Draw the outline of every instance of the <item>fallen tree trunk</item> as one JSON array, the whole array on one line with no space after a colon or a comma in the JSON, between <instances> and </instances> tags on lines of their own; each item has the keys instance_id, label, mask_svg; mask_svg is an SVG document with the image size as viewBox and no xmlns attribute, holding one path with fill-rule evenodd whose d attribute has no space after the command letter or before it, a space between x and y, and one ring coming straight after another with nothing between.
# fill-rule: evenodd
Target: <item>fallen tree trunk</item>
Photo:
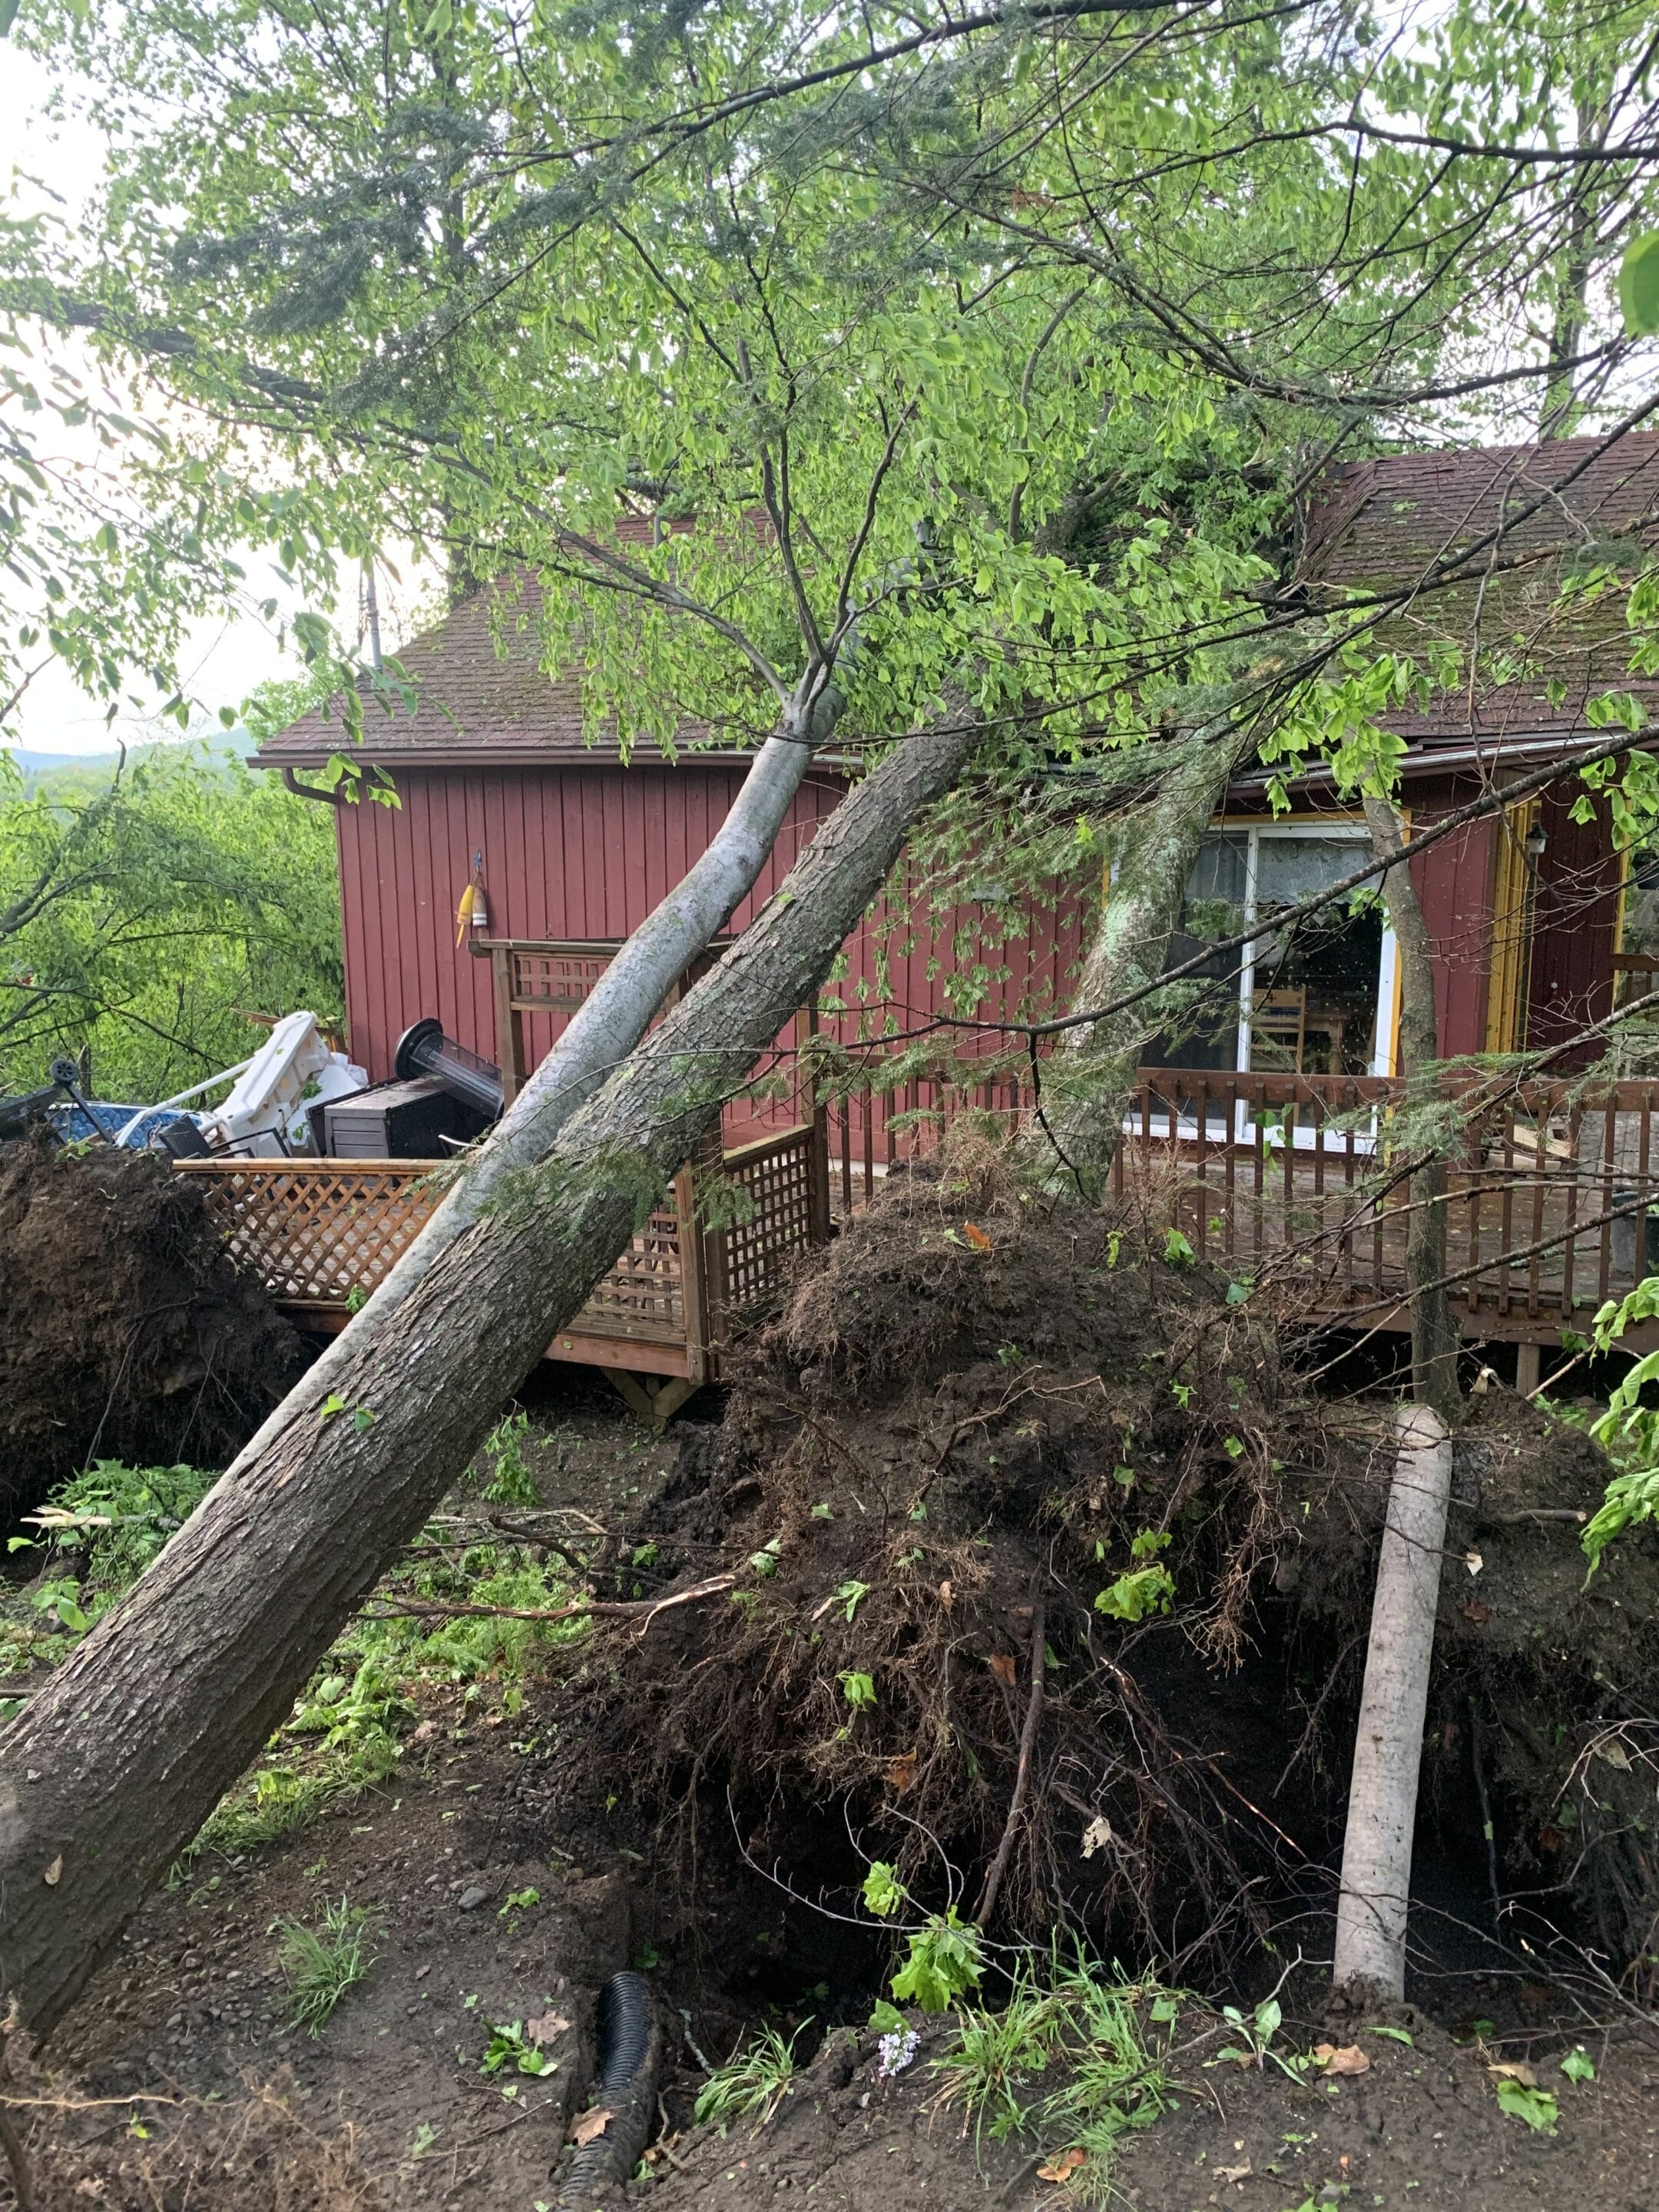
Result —
<instances>
[{"instance_id":1,"label":"fallen tree trunk","mask_svg":"<svg viewBox=\"0 0 1659 2212\"><path fill-rule=\"evenodd\" d=\"M512 1179L547 1156L561 1129L637 1042L674 984L718 933L756 882L815 754L838 720L841 696L819 667L803 678L750 769L732 809L688 873L617 951L544 1060L538 1065L487 1141L461 1165L444 1200L368 1301L371 1330L444 1258L469 1226L484 1214ZM323 1390L356 1358L366 1322L360 1316L312 1371Z\"/></svg>"},{"instance_id":2,"label":"fallen tree trunk","mask_svg":"<svg viewBox=\"0 0 1659 2212\"><path fill-rule=\"evenodd\" d=\"M1048 1074L1055 1095L1032 1144L1050 1140L1050 1158L1092 1203L1103 1194L1121 1139L1125 1105L1133 1091L1140 1052L1162 1025L1157 991L1198 850L1246 743L1231 729L1218 738L1195 738L1152 798L1121 818L1112 840L1109 883L1094 935L1079 971L1073 1002L1081 1006L1109 1004L1139 993L1135 1004L1068 1033Z\"/></svg>"},{"instance_id":3,"label":"fallen tree trunk","mask_svg":"<svg viewBox=\"0 0 1659 2212\"><path fill-rule=\"evenodd\" d=\"M1395 2001L1403 1998L1413 1828L1452 1471L1452 1449L1445 1425L1432 1407L1401 1407L1398 1449L1380 1553L1346 1826L1333 1977L1336 1989L1364 1984Z\"/></svg>"},{"instance_id":4,"label":"fallen tree trunk","mask_svg":"<svg viewBox=\"0 0 1659 2212\"><path fill-rule=\"evenodd\" d=\"M117 1610L99 1624L0 1739L0 1982L31 2031L48 2033L149 1892L279 1724L328 1645L477 1447L500 1407L628 1242L643 1212L718 1120L720 1107L795 1008L823 982L844 939L891 870L912 819L954 781L976 742L976 721L954 701L951 719L905 739L845 799L744 937L570 1118L549 1152L501 1176L435 1263L365 1309L326 1366L292 1392Z\"/></svg>"}]
</instances>

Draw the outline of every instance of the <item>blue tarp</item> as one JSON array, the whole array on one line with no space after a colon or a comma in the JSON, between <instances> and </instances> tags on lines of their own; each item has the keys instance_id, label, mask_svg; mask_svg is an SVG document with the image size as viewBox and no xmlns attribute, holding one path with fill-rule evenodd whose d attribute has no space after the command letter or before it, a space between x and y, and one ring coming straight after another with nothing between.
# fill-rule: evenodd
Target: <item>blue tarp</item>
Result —
<instances>
[{"instance_id":1,"label":"blue tarp","mask_svg":"<svg viewBox=\"0 0 1659 2212\"><path fill-rule=\"evenodd\" d=\"M113 1141L140 1109L138 1105L89 1101L90 1115L77 1105L65 1100L46 1108L46 1118L58 1137L66 1143L95 1138L100 1133ZM159 1106L148 1110L125 1141L127 1148L143 1149L159 1128L193 1118L185 1109Z\"/></svg>"}]
</instances>

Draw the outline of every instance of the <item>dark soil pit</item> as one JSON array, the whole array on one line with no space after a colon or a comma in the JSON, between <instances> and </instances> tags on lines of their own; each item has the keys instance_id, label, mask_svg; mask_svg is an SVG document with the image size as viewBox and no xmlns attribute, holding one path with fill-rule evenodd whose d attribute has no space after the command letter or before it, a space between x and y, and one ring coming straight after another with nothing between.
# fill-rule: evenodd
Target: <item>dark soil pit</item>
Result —
<instances>
[{"instance_id":1,"label":"dark soil pit","mask_svg":"<svg viewBox=\"0 0 1659 2212\"><path fill-rule=\"evenodd\" d=\"M195 1184L149 1156L100 1145L66 1150L43 1133L0 1146L0 1517L9 1522L39 1503L50 1489L99 1457L140 1466L223 1466L304 1370L307 1352L254 1276L234 1265Z\"/></svg>"}]
</instances>

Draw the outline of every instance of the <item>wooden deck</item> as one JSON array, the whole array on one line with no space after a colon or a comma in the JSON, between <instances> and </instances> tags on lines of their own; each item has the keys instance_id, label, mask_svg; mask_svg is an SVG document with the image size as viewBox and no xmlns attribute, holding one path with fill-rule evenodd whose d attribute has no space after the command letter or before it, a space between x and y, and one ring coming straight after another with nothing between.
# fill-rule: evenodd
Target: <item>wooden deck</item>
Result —
<instances>
[{"instance_id":1,"label":"wooden deck","mask_svg":"<svg viewBox=\"0 0 1659 2212\"><path fill-rule=\"evenodd\" d=\"M1143 1203L1152 1221L1178 1225L1197 1256L1283 1292L1291 1311L1359 1331L1401 1329L1408 1199L1397 1141L1398 1087L1382 1080L1145 1069L1113 1174L1117 1195ZM890 1170L934 1151L947 1121L968 1105L1015 1118L1024 1103L1013 1086L972 1085L943 1076L835 1102L811 1119L725 1150L720 1163L737 1194L724 1227L698 1223L689 1168L547 1356L604 1369L641 1409L663 1419L701 1382L718 1380L732 1325L781 1285L792 1255L867 1204ZM1552 1346L1659 1265L1659 1083L1625 1083L1598 1091L1565 1082L1487 1096L1468 1083L1454 1095L1469 1118L1449 1171L1448 1273L1465 1337ZM183 1161L176 1171L198 1177L233 1250L302 1326L336 1330L395 1263L437 1202L436 1162L259 1159ZM1645 1323L1626 1338L1632 1350L1659 1345L1659 1324Z\"/></svg>"}]
</instances>

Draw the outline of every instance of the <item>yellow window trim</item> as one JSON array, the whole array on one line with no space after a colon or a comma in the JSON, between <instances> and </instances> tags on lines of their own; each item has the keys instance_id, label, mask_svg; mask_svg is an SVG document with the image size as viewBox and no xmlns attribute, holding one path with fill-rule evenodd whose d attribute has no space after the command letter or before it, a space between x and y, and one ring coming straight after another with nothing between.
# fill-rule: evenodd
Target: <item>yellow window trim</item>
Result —
<instances>
[{"instance_id":1,"label":"yellow window trim","mask_svg":"<svg viewBox=\"0 0 1659 2212\"><path fill-rule=\"evenodd\" d=\"M1498 817L1497 852L1494 857L1485 1049L1488 1054L1510 1054L1523 1048L1532 963L1532 872L1524 842L1540 817L1540 799L1536 796L1504 808Z\"/></svg>"}]
</instances>

